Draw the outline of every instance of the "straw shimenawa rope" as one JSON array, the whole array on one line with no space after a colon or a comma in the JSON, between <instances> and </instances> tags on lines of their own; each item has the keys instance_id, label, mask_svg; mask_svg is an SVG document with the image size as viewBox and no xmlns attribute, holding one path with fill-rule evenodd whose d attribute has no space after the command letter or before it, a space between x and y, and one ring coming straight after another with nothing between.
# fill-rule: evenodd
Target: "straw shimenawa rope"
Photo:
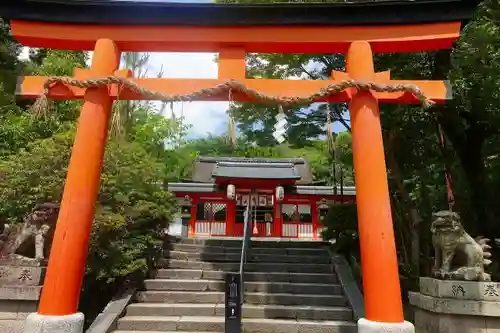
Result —
<instances>
[{"instance_id":1,"label":"straw shimenawa rope","mask_svg":"<svg viewBox=\"0 0 500 333\"><path fill-rule=\"evenodd\" d=\"M267 95L246 86L242 83L234 80L229 80L214 87L201 89L188 94L179 95L179 94L170 95L159 92L155 92L141 87L132 80L126 78L114 76L109 76L100 78L84 80L80 80L69 77L52 77L46 80L44 84L44 89L41 96L35 102L32 107L33 112L38 115L44 114L49 108L49 99L48 97L51 87L56 84L60 84L82 88L98 87L116 83L121 88L126 88L143 96L145 99L167 101L194 101L204 97L209 97L221 94L221 93L240 92L264 102L269 102L288 105L311 103L320 98L332 95L339 93L348 88L355 88L362 91L371 90L378 92L408 92L413 94L420 102L425 109L431 106L435 103L427 98L417 86L409 84L382 84L352 80L346 80L339 83L332 84L308 96L292 96L284 97Z\"/></svg>"}]
</instances>

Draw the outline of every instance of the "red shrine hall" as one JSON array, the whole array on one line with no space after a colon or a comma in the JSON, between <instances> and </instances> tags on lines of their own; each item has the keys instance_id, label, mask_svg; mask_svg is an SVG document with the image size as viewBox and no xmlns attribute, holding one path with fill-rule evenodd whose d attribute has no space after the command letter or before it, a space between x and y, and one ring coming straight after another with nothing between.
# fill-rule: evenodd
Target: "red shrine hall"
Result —
<instances>
[{"instance_id":1,"label":"red shrine hall","mask_svg":"<svg viewBox=\"0 0 500 333\"><path fill-rule=\"evenodd\" d=\"M176 195L180 204L184 236L231 236L238 237L243 236L245 215L245 211L249 205L249 220L252 224L252 236L261 237L315 239L321 238L322 222L327 212L329 204L336 202L355 202L355 187L345 187L336 191L330 186L313 186L312 172L307 162L303 158L285 159L239 158L231 157L199 157L195 162L192 179L181 183L168 183L168 190Z\"/></svg>"}]
</instances>

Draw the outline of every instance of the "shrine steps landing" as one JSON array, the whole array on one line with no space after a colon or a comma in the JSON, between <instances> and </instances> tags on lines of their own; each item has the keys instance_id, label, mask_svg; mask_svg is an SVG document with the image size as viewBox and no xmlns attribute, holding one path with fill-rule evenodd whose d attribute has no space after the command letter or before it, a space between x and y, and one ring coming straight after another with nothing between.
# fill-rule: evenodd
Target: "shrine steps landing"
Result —
<instances>
[{"instance_id":1,"label":"shrine steps landing","mask_svg":"<svg viewBox=\"0 0 500 333\"><path fill-rule=\"evenodd\" d=\"M315 242L267 241L252 241L245 267L245 302L243 306L243 332L248 333L264 332L269 333L353 333L358 331L353 318L353 314L336 276L329 253L324 243ZM168 245L162 264L163 268L156 271L153 279L145 280L145 289L137 293L136 302L128 306L124 317L119 320L117 333L202 332L224 332L224 280L225 272L238 272L242 240L206 239L184 239L174 238Z\"/></svg>"}]
</instances>

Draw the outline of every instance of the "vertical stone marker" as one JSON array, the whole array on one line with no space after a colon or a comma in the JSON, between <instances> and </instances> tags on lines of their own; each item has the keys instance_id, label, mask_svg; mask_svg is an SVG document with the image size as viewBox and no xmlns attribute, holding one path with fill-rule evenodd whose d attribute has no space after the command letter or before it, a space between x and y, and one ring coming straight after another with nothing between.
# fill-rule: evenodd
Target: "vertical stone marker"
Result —
<instances>
[{"instance_id":1,"label":"vertical stone marker","mask_svg":"<svg viewBox=\"0 0 500 333\"><path fill-rule=\"evenodd\" d=\"M225 280L225 333L241 333L242 314L241 311L241 281L240 274L228 273Z\"/></svg>"}]
</instances>

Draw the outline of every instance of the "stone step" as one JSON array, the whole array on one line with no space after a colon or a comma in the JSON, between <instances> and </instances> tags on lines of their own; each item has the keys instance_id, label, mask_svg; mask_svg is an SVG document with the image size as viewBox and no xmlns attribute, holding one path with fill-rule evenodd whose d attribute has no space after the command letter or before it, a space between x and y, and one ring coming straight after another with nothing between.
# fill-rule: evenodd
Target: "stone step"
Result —
<instances>
[{"instance_id":1,"label":"stone step","mask_svg":"<svg viewBox=\"0 0 500 333\"><path fill-rule=\"evenodd\" d=\"M332 284L307 283L273 282L248 282L243 283L247 292L287 293L317 294L336 295L340 295L342 291L340 285ZM146 290L150 291L157 290L194 291L225 291L225 282L218 280L201 280L179 279L153 279L144 281Z\"/></svg>"},{"instance_id":2,"label":"stone step","mask_svg":"<svg viewBox=\"0 0 500 333\"><path fill-rule=\"evenodd\" d=\"M245 293L245 303L250 304L294 305L327 306L346 306L346 299L341 295L298 294L278 293ZM195 304L204 303L224 303L224 293L212 291L203 292L169 291L142 291L137 293L136 297L139 302L146 303L191 303Z\"/></svg>"},{"instance_id":3,"label":"stone step","mask_svg":"<svg viewBox=\"0 0 500 333\"><path fill-rule=\"evenodd\" d=\"M346 307L314 307L306 306L260 305L244 304L242 311L243 318L291 319L310 320L352 320L352 311ZM154 303L136 303L128 306L126 314L129 316L223 316L225 312L225 304L176 304Z\"/></svg>"},{"instance_id":4,"label":"stone step","mask_svg":"<svg viewBox=\"0 0 500 333\"><path fill-rule=\"evenodd\" d=\"M285 255L307 255L324 256L329 257L329 254L326 248L321 247L317 248L264 248L266 247L258 248L254 248L250 247L247 253L256 254ZM169 244L171 243L165 245L165 250L167 251L171 250L175 251L179 251L201 253L234 253L241 254L241 244L236 247L210 246L206 246L195 244L187 244L179 243Z\"/></svg>"},{"instance_id":5,"label":"stone step","mask_svg":"<svg viewBox=\"0 0 500 333\"><path fill-rule=\"evenodd\" d=\"M331 245L327 242L319 241L305 241L294 239L278 239L259 240L252 237L251 244L251 248L313 248L317 249L326 248ZM188 238L172 237L172 236L168 238L168 242L172 244L188 244L208 246L237 247L241 248L242 242L242 237L232 238Z\"/></svg>"},{"instance_id":6,"label":"stone step","mask_svg":"<svg viewBox=\"0 0 500 333\"><path fill-rule=\"evenodd\" d=\"M224 292L193 292L171 291L141 291L136 293L136 301L144 303L211 303L215 303L224 302Z\"/></svg>"},{"instance_id":7,"label":"stone step","mask_svg":"<svg viewBox=\"0 0 500 333\"><path fill-rule=\"evenodd\" d=\"M205 317L182 317L175 316L171 317L153 316L127 316L120 319L117 326L118 330L131 331L131 330L154 331L186 331L197 332L201 331L206 332L224 332L224 322L225 318L223 316ZM357 332L356 324L350 322L340 321L322 321L318 322L310 321L282 320L268 319L243 319L242 329L246 332L257 333L265 332L268 333L327 333L353 333Z\"/></svg>"},{"instance_id":8,"label":"stone step","mask_svg":"<svg viewBox=\"0 0 500 333\"><path fill-rule=\"evenodd\" d=\"M263 282L280 282L303 283L332 283L334 284L338 282L336 274L330 273L301 273L279 272L268 273L266 272L245 272L244 277L246 282L254 281ZM224 280L225 278L226 272L221 271L203 270L179 269L159 269L152 275L156 278L161 279L167 279L171 278L176 279L197 279L220 280Z\"/></svg>"},{"instance_id":9,"label":"stone step","mask_svg":"<svg viewBox=\"0 0 500 333\"><path fill-rule=\"evenodd\" d=\"M264 263L302 263L306 262L311 264L315 263L322 264L331 264L331 258L326 256L295 255L259 254L251 253L247 255L247 263L251 262ZM198 253L179 251L169 251L164 254L164 257L179 260L215 262L234 262L239 263L241 256L239 253Z\"/></svg>"},{"instance_id":10,"label":"stone step","mask_svg":"<svg viewBox=\"0 0 500 333\"><path fill-rule=\"evenodd\" d=\"M136 333L196 333L194 332L190 332L174 331L142 331L134 330L132 331L113 331L113 333L131 333L129 332ZM210 333L208 332L196 332L197 333Z\"/></svg>"},{"instance_id":11,"label":"stone step","mask_svg":"<svg viewBox=\"0 0 500 333\"><path fill-rule=\"evenodd\" d=\"M251 262L245 264L245 270L254 272L275 272L318 273L333 273L332 265L328 264L318 264L302 263L298 264L294 263L259 263ZM233 271L238 271L240 264L237 262L213 262L191 261L161 258L160 263L160 268L169 268L192 269L212 270Z\"/></svg>"},{"instance_id":12,"label":"stone step","mask_svg":"<svg viewBox=\"0 0 500 333\"><path fill-rule=\"evenodd\" d=\"M297 305L320 306L346 306L347 302L343 295L328 295L306 294L273 293L272 294L264 293L245 293L244 297L247 304L276 305Z\"/></svg>"},{"instance_id":13,"label":"stone step","mask_svg":"<svg viewBox=\"0 0 500 333\"><path fill-rule=\"evenodd\" d=\"M196 332L192 332L174 331L142 331L134 330L132 331L113 331L112 333L149 333L194 333ZM210 333L210 332L198 332L195 333Z\"/></svg>"}]
</instances>

